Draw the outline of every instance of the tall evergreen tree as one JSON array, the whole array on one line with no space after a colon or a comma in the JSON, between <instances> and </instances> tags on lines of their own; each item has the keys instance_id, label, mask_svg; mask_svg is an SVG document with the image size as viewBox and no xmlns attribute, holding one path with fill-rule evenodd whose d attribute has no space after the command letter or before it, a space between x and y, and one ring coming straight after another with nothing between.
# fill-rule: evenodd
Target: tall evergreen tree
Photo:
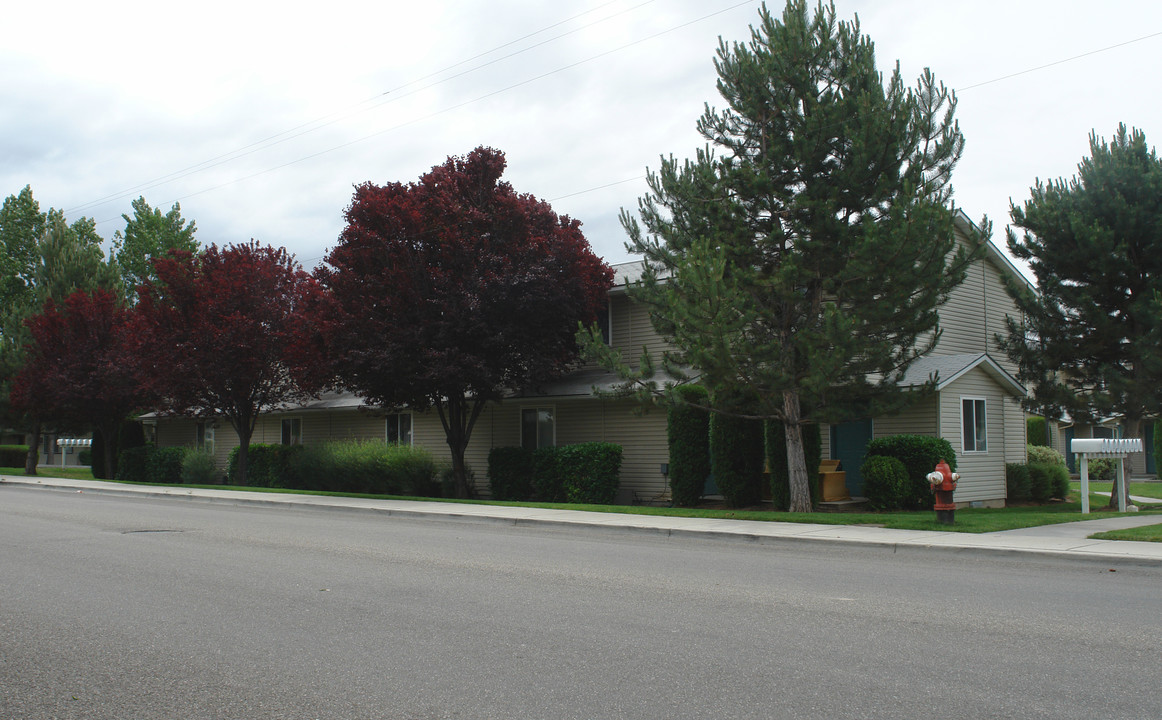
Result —
<instances>
[{"instance_id":1,"label":"tall evergreen tree","mask_svg":"<svg viewBox=\"0 0 1162 720\"><path fill-rule=\"evenodd\" d=\"M1123 123L1110 144L1091 133L1090 156L1081 160L1075 177L1036 184L1024 206L1011 205L1012 227L1008 234L1008 246L1014 256L1027 261L1037 281L1038 293L1012 283L1007 288L1023 315L1023 322L1010 319L1008 337L997 339L1019 367L1019 377L1031 390L1031 408L1054 418L1066 413L1077 420L1090 421L1111 416L1122 416L1128 437L1142 437L1142 420L1162 416L1162 232L1162 163L1139 129L1128 131Z\"/></svg>"},{"instance_id":2,"label":"tall evergreen tree","mask_svg":"<svg viewBox=\"0 0 1162 720\"><path fill-rule=\"evenodd\" d=\"M873 42L860 32L858 21L836 22L834 4L820 5L811 15L805 0L791 0L779 20L763 7L749 43L720 44L715 63L724 109L707 108L696 127L709 144L692 162L663 158L660 170L648 174L650 193L639 201L639 220L623 210L629 250L644 257L645 273L630 296L649 307L654 326L674 347L661 361L670 376L695 379L710 390L714 412L781 420L785 426L792 512L811 508L802 434L803 423L862 417L899 407L909 399L898 384L908 366L938 340L936 308L963 279L968 254L954 243L950 175L964 144L954 117L955 97L926 70L915 88L906 89L896 68L885 83L875 64ZM648 357L635 373L608 354L602 362L639 381L642 392L660 394Z\"/></svg>"},{"instance_id":3,"label":"tall evergreen tree","mask_svg":"<svg viewBox=\"0 0 1162 720\"><path fill-rule=\"evenodd\" d=\"M6 315L26 298L32 286L32 274L36 264L37 242L44 231L47 218L34 198L30 186L26 186L19 194L7 197L0 209L0 316Z\"/></svg>"}]
</instances>

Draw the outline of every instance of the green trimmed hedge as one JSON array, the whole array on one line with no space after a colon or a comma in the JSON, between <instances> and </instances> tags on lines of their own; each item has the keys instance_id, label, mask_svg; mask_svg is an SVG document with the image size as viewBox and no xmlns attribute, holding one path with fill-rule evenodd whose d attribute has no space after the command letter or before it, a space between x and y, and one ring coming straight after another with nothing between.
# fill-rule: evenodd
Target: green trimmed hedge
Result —
<instances>
[{"instance_id":1,"label":"green trimmed hedge","mask_svg":"<svg viewBox=\"0 0 1162 720\"><path fill-rule=\"evenodd\" d=\"M1027 465L1019 463L1007 463L1006 468L1006 493L1008 501L1017 502L1024 502L1031 499L1031 475Z\"/></svg>"},{"instance_id":2,"label":"green trimmed hedge","mask_svg":"<svg viewBox=\"0 0 1162 720\"><path fill-rule=\"evenodd\" d=\"M178 484L182 482L182 468L186 455L194 450L184 447L165 447L161 448L154 448L149 457L148 470L149 482L161 484Z\"/></svg>"},{"instance_id":3,"label":"green trimmed hedge","mask_svg":"<svg viewBox=\"0 0 1162 720\"><path fill-rule=\"evenodd\" d=\"M488 458L488 475L491 495L494 500L516 500L521 501L530 500L534 493L534 458L532 452L520 447L497 447L490 450Z\"/></svg>"},{"instance_id":4,"label":"green trimmed hedge","mask_svg":"<svg viewBox=\"0 0 1162 720\"><path fill-rule=\"evenodd\" d=\"M117 471L115 476L118 481L129 482L150 482L150 459L155 449L151 444L139 447L129 448L121 451L118 456Z\"/></svg>"},{"instance_id":5,"label":"green trimmed hedge","mask_svg":"<svg viewBox=\"0 0 1162 720\"><path fill-rule=\"evenodd\" d=\"M895 510L904 506L910 499L911 489L907 469L901 461L894 457L875 455L869 455L861 466L860 472L864 482L864 492L872 509L879 510Z\"/></svg>"},{"instance_id":6,"label":"green trimmed hedge","mask_svg":"<svg viewBox=\"0 0 1162 720\"><path fill-rule=\"evenodd\" d=\"M24 468L28 452L28 445L0 445L0 467L5 467Z\"/></svg>"},{"instance_id":7,"label":"green trimmed hedge","mask_svg":"<svg viewBox=\"0 0 1162 720\"><path fill-rule=\"evenodd\" d=\"M1033 501L1039 503L1046 503L1053 498L1065 499L1069 490L1069 475L1068 470L1065 466L1054 463L1036 462L1030 462L1027 466L1029 471L1030 479L1030 496Z\"/></svg>"},{"instance_id":8,"label":"green trimmed hedge","mask_svg":"<svg viewBox=\"0 0 1162 720\"><path fill-rule=\"evenodd\" d=\"M685 386L675 391L682 403L672 405L668 408L667 421L667 436L669 456L669 480L673 504L680 507L692 507L697 505L704 492L706 481L711 471L711 458L709 440L709 412L701 407L692 406L687 402L707 404L707 391L699 386Z\"/></svg>"},{"instance_id":9,"label":"green trimmed hedge","mask_svg":"<svg viewBox=\"0 0 1162 720\"><path fill-rule=\"evenodd\" d=\"M1048 428L1045 417L1033 416L1026 419L1027 429L1027 444L1034 446L1049 447Z\"/></svg>"},{"instance_id":10,"label":"green trimmed hedge","mask_svg":"<svg viewBox=\"0 0 1162 720\"><path fill-rule=\"evenodd\" d=\"M1066 468L1066 462L1064 457L1061 453L1054 449L1046 446L1027 445L1027 461L1030 463L1041 463L1059 465Z\"/></svg>"},{"instance_id":11,"label":"green trimmed hedge","mask_svg":"<svg viewBox=\"0 0 1162 720\"><path fill-rule=\"evenodd\" d=\"M935 500L926 476L932 472L941 458L946 461L952 471L956 470L957 460L951 444L944 438L904 434L875 439L867 445L866 456L876 455L896 458L902 462L907 470L909 483L909 488L902 505L903 509L931 509Z\"/></svg>"},{"instance_id":12,"label":"green trimmed hedge","mask_svg":"<svg viewBox=\"0 0 1162 720\"><path fill-rule=\"evenodd\" d=\"M764 454L764 435L762 422L738 418L715 413L710 417L710 446L714 479L728 506L739 507L755 504L760 501Z\"/></svg>"},{"instance_id":13,"label":"green trimmed hedge","mask_svg":"<svg viewBox=\"0 0 1162 720\"><path fill-rule=\"evenodd\" d=\"M592 442L533 450L516 447L494 448L489 455L489 482L494 499L513 500L539 500L545 502L600 504L613 504L620 482L622 447L614 443Z\"/></svg>"}]
</instances>

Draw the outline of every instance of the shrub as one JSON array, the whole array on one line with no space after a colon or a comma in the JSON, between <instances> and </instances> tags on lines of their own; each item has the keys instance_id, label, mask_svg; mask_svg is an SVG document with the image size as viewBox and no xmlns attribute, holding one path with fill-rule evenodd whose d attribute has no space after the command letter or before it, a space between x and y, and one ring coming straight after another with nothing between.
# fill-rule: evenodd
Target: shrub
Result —
<instances>
[{"instance_id":1,"label":"shrub","mask_svg":"<svg viewBox=\"0 0 1162 720\"><path fill-rule=\"evenodd\" d=\"M221 475L215 465L213 456L209 452L195 450L187 453L183 461L181 472L181 480L183 484L209 485L218 484Z\"/></svg>"},{"instance_id":2,"label":"shrub","mask_svg":"<svg viewBox=\"0 0 1162 720\"><path fill-rule=\"evenodd\" d=\"M558 448L558 461L563 477L563 484L567 503L613 504L620 481L620 472L623 448L616 443L591 442L566 446Z\"/></svg>"},{"instance_id":3,"label":"shrub","mask_svg":"<svg viewBox=\"0 0 1162 720\"><path fill-rule=\"evenodd\" d=\"M490 490L493 500L529 500L533 497L534 489L533 479L534 475L534 461L533 452L521 447L495 447L488 454L488 474Z\"/></svg>"},{"instance_id":4,"label":"shrub","mask_svg":"<svg viewBox=\"0 0 1162 720\"><path fill-rule=\"evenodd\" d=\"M944 438L916 435L896 435L872 440L868 445L866 452L867 456L878 455L896 458L902 462L907 470L909 485L903 507L907 509L930 509L934 502L932 493L926 476L932 472L941 458L946 461L951 470L955 471L957 462L955 454L949 442Z\"/></svg>"},{"instance_id":5,"label":"shrub","mask_svg":"<svg viewBox=\"0 0 1162 720\"><path fill-rule=\"evenodd\" d=\"M1110 482L1116 480L1117 464L1121 459L1109 458L1098 458L1088 461L1088 471L1089 479L1097 481ZM1078 469L1080 473L1080 460L1078 460Z\"/></svg>"},{"instance_id":6,"label":"shrub","mask_svg":"<svg viewBox=\"0 0 1162 720\"><path fill-rule=\"evenodd\" d=\"M1030 473L1028 465L1020 463L1008 463L1006 467L1006 477L1007 499L1012 502L1024 502L1031 498Z\"/></svg>"},{"instance_id":7,"label":"shrub","mask_svg":"<svg viewBox=\"0 0 1162 720\"><path fill-rule=\"evenodd\" d=\"M1031 462L1027 465L1029 471L1030 479L1030 495L1033 502L1044 503L1055 497L1065 499L1069 489L1069 475L1066 467L1055 463Z\"/></svg>"},{"instance_id":8,"label":"shrub","mask_svg":"<svg viewBox=\"0 0 1162 720\"><path fill-rule=\"evenodd\" d=\"M82 465L91 466L92 462L92 452L91 448L82 448L78 453L78 464Z\"/></svg>"},{"instance_id":9,"label":"shrub","mask_svg":"<svg viewBox=\"0 0 1162 720\"><path fill-rule=\"evenodd\" d=\"M0 467L7 467L24 468L28 450L28 445L0 445Z\"/></svg>"},{"instance_id":10,"label":"shrub","mask_svg":"<svg viewBox=\"0 0 1162 720\"><path fill-rule=\"evenodd\" d=\"M428 451L406 445L388 444L375 440L334 442L312 446L265 446L274 449L259 451L265 464L256 476L274 487L382 495L441 496L440 484L436 479L436 465Z\"/></svg>"},{"instance_id":11,"label":"shrub","mask_svg":"<svg viewBox=\"0 0 1162 720\"><path fill-rule=\"evenodd\" d=\"M899 459L892 457L871 455L866 458L860 469L864 484L864 491L872 509L881 510L892 510L901 508L909 500L911 489L907 469Z\"/></svg>"},{"instance_id":12,"label":"shrub","mask_svg":"<svg viewBox=\"0 0 1162 720\"><path fill-rule=\"evenodd\" d=\"M1061 453L1054 449L1049 447L1033 445L1027 445L1027 459L1029 463L1055 464L1066 468L1066 462L1064 457Z\"/></svg>"},{"instance_id":13,"label":"shrub","mask_svg":"<svg viewBox=\"0 0 1162 720\"><path fill-rule=\"evenodd\" d=\"M708 401L705 389L697 386L684 386L676 392L683 403L671 405L668 410L667 423L667 435L669 458L669 481L672 500L676 506L687 507L696 505L703 494L707 477L711 471L709 436L709 411L684 403L691 402L704 404Z\"/></svg>"},{"instance_id":14,"label":"shrub","mask_svg":"<svg viewBox=\"0 0 1162 720\"><path fill-rule=\"evenodd\" d=\"M155 447L151 445L129 448L121 451L118 458L116 480L126 482L150 482L151 455L155 452Z\"/></svg>"},{"instance_id":15,"label":"shrub","mask_svg":"<svg viewBox=\"0 0 1162 720\"><path fill-rule=\"evenodd\" d=\"M147 473L149 482L161 484L177 484L182 482L182 468L186 455L194 451L185 447L166 447L162 448L156 448L148 454Z\"/></svg>"},{"instance_id":16,"label":"shrub","mask_svg":"<svg viewBox=\"0 0 1162 720\"><path fill-rule=\"evenodd\" d=\"M567 502L567 492L565 486L565 470L562 465L560 455L557 447L545 447L532 451L533 463L533 486L535 498L545 502Z\"/></svg>"},{"instance_id":17,"label":"shrub","mask_svg":"<svg viewBox=\"0 0 1162 720\"><path fill-rule=\"evenodd\" d=\"M728 506L739 507L756 503L760 500L763 464L763 426L761 422L716 414L710 417L710 443L713 473L716 483Z\"/></svg>"},{"instance_id":18,"label":"shrub","mask_svg":"<svg viewBox=\"0 0 1162 720\"><path fill-rule=\"evenodd\" d=\"M771 495L774 510L787 510L790 504L789 471L787 459L784 423L777 420L767 420L764 429L767 465L770 471ZM822 458L821 430L819 424L805 424L802 429L805 459L812 505L816 504L822 499L820 480L818 469Z\"/></svg>"},{"instance_id":19,"label":"shrub","mask_svg":"<svg viewBox=\"0 0 1162 720\"><path fill-rule=\"evenodd\" d=\"M1049 446L1048 430L1046 418L1038 416L1033 416L1026 419L1027 429L1027 444L1033 446L1045 447Z\"/></svg>"}]
</instances>

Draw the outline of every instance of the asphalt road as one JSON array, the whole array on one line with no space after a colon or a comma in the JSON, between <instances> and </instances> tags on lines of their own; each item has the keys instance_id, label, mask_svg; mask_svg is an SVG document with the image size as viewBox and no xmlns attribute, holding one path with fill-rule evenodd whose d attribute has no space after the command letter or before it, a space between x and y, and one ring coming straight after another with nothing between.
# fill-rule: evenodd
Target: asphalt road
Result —
<instances>
[{"instance_id":1,"label":"asphalt road","mask_svg":"<svg viewBox=\"0 0 1162 720\"><path fill-rule=\"evenodd\" d=\"M1059 561L931 554L825 544L788 545L481 523L390 518L358 511L237 506L171 499L137 498L0 486L0 719L58 718L466 718L1162 718L1162 570Z\"/></svg>"}]
</instances>

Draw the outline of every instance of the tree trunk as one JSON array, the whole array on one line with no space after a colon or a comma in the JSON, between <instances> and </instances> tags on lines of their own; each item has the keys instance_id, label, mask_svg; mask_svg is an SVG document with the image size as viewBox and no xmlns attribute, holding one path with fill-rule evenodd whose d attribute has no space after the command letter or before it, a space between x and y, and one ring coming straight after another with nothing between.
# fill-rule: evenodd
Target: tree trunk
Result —
<instances>
[{"instance_id":1,"label":"tree trunk","mask_svg":"<svg viewBox=\"0 0 1162 720\"><path fill-rule=\"evenodd\" d=\"M1121 460L1123 469L1124 483L1122 491L1127 509L1132 503L1129 497L1129 488L1134 466L1132 453ZM1142 438L1141 427L1141 418L1126 416L1125 421L1125 435L1126 439ZM1110 499L1108 507L1113 508L1119 507L1119 501L1115 474L1114 484L1111 488Z\"/></svg>"},{"instance_id":2,"label":"tree trunk","mask_svg":"<svg viewBox=\"0 0 1162 720\"><path fill-rule=\"evenodd\" d=\"M103 460L104 466L105 478L111 480L115 478L116 470L116 461L119 448L117 446L117 429L120 425L119 421L102 425L99 429L104 442L104 455Z\"/></svg>"},{"instance_id":3,"label":"tree trunk","mask_svg":"<svg viewBox=\"0 0 1162 720\"><path fill-rule=\"evenodd\" d=\"M806 467L805 453L800 416L800 401L797 391L785 391L783 395L784 403L784 432L786 443L789 478L790 498L789 511L794 512L812 512L812 505L808 471Z\"/></svg>"},{"instance_id":4,"label":"tree trunk","mask_svg":"<svg viewBox=\"0 0 1162 720\"><path fill-rule=\"evenodd\" d=\"M468 483L468 470L464 455L474 426L484 407L484 402L479 400L469 401L463 394L458 397L449 397L445 405L437 405L437 411L444 429L452 460L452 468L456 497L463 499L474 497L474 488Z\"/></svg>"},{"instance_id":5,"label":"tree trunk","mask_svg":"<svg viewBox=\"0 0 1162 720\"><path fill-rule=\"evenodd\" d=\"M25 475L30 476L36 476L39 457L39 448L41 440L41 424L37 422L32 423L31 441L28 445L25 464Z\"/></svg>"}]
</instances>

